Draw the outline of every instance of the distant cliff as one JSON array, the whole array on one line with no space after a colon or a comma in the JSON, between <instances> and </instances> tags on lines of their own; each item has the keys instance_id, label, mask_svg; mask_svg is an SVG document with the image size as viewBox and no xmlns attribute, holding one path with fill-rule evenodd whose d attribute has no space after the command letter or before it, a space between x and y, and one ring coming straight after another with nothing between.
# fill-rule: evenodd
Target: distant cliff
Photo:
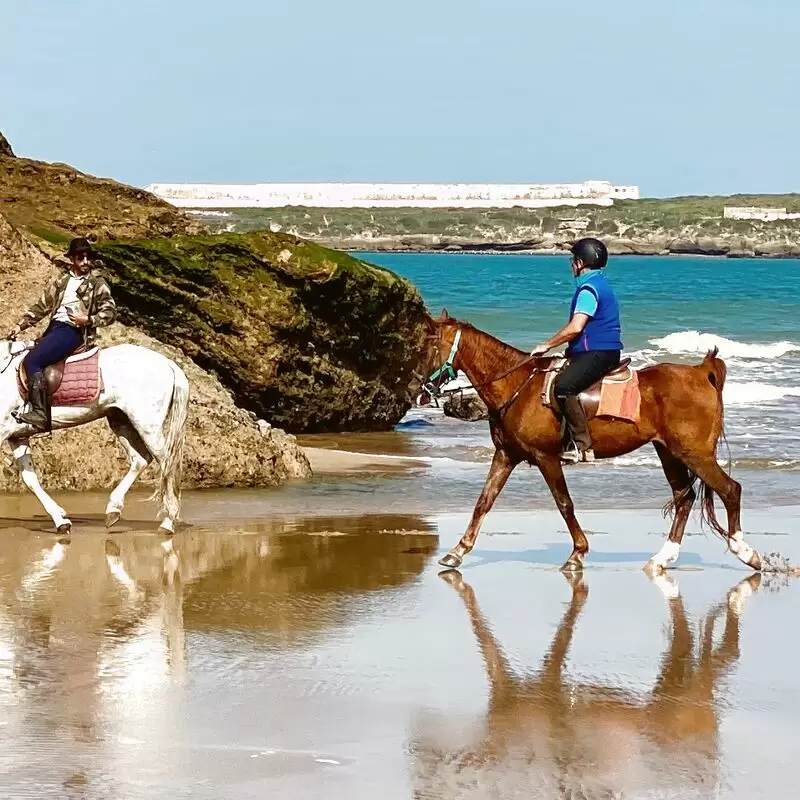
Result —
<instances>
[{"instance_id":1,"label":"distant cliff","mask_svg":"<svg viewBox=\"0 0 800 800\"><path fill-rule=\"evenodd\" d=\"M788 195L674 198L661 200L618 201L611 207L582 206L539 209L417 209L331 209L309 208L239 209L213 214L196 213L196 218L214 231L245 231L273 228L315 240L327 246L358 251L445 251L560 252L581 235L601 236L613 254L665 255L670 254L696 254L735 257L755 256L774 257L800 257L800 220L772 221L723 219L724 206L753 206L786 207L788 211L800 211L800 194Z\"/></svg>"}]
</instances>

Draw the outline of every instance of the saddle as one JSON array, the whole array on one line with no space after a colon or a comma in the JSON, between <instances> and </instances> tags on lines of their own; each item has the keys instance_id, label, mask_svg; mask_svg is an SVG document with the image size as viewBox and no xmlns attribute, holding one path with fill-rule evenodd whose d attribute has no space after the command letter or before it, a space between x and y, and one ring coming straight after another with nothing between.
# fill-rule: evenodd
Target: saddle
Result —
<instances>
[{"instance_id":1,"label":"saddle","mask_svg":"<svg viewBox=\"0 0 800 800\"><path fill-rule=\"evenodd\" d=\"M104 387L99 365L99 345L86 350L84 345L80 345L70 356L45 368L44 374L48 397L52 406L86 405L95 401ZM20 395L24 401L28 401L28 381L23 359L17 370L17 382Z\"/></svg>"},{"instance_id":2,"label":"saddle","mask_svg":"<svg viewBox=\"0 0 800 800\"><path fill-rule=\"evenodd\" d=\"M621 360L618 366L578 396L585 412L587 421L599 416L615 417L638 423L640 407L640 397L637 371L630 366L632 359L626 358ZM561 364L546 374L542 394L542 404L554 410L560 416L560 409L555 399L554 388L556 376L569 364L569 359L563 358Z\"/></svg>"}]
</instances>

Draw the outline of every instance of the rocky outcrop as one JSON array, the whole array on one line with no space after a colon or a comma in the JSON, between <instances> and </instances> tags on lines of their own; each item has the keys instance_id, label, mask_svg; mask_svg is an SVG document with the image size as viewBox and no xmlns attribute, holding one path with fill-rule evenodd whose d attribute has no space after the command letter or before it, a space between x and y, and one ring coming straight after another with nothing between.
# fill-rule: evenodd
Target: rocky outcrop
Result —
<instances>
[{"instance_id":1,"label":"rocky outcrop","mask_svg":"<svg viewBox=\"0 0 800 800\"><path fill-rule=\"evenodd\" d=\"M467 395L457 393L452 395L443 403L442 407L444 415L449 417L472 422L477 421L488 420L489 416L488 410L486 405L477 394Z\"/></svg>"},{"instance_id":2,"label":"rocky outcrop","mask_svg":"<svg viewBox=\"0 0 800 800\"><path fill-rule=\"evenodd\" d=\"M0 130L0 157L14 158L15 155L10 144L6 138Z\"/></svg>"},{"instance_id":3,"label":"rocky outcrop","mask_svg":"<svg viewBox=\"0 0 800 800\"><path fill-rule=\"evenodd\" d=\"M388 429L401 419L412 403L409 385L419 357L425 313L423 302L412 285L390 272L286 234L267 232L100 244L99 249L124 322L136 324L156 339L170 342L204 369L214 373L231 391L237 404L276 425L295 432Z\"/></svg>"},{"instance_id":4,"label":"rocky outcrop","mask_svg":"<svg viewBox=\"0 0 800 800\"><path fill-rule=\"evenodd\" d=\"M309 462L294 437L272 427L236 406L230 393L216 377L207 373L181 351L151 338L141 331L121 325L102 330L101 343L108 345L123 342L139 344L163 353L178 362L187 374L191 389L184 476L184 487L258 486L278 485L291 478L307 477L310 473ZM118 482L127 469L127 459L105 421L101 421L34 440L34 455L43 484L50 490L109 488ZM6 324L9 328L31 301L41 285L54 273L49 259L21 233L0 216L0 295L4 302ZM6 465L0 478L0 491L23 489L15 470ZM153 485L157 477L156 467L150 466L140 478L141 485Z\"/></svg>"}]
</instances>

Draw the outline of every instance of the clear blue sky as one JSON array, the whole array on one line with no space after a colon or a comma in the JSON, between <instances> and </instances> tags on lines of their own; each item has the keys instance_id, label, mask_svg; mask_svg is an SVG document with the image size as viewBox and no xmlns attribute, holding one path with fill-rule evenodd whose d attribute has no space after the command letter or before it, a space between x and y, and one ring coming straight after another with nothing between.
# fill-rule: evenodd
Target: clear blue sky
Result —
<instances>
[{"instance_id":1,"label":"clear blue sky","mask_svg":"<svg viewBox=\"0 0 800 800\"><path fill-rule=\"evenodd\" d=\"M590 177L640 185L644 195L800 191L800 69L797 56L800 7L796 0L572 0L544 3L533 0L405 0L401 2L297 0L0 0L0 126L21 156L68 162L83 170L143 186L154 181L231 182L327 180L402 181L581 181Z\"/></svg>"}]
</instances>

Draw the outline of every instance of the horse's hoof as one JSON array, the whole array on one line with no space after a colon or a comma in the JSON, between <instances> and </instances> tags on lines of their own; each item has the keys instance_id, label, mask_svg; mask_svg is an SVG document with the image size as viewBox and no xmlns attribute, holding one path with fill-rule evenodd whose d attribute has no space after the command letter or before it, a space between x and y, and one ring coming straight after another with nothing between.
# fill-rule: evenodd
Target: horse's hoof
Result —
<instances>
[{"instance_id":1,"label":"horse's hoof","mask_svg":"<svg viewBox=\"0 0 800 800\"><path fill-rule=\"evenodd\" d=\"M462 558L453 552L449 552L438 561L439 565L453 569L457 569L462 563Z\"/></svg>"},{"instance_id":2,"label":"horse's hoof","mask_svg":"<svg viewBox=\"0 0 800 800\"><path fill-rule=\"evenodd\" d=\"M106 528L110 528L117 524L121 519L121 511L114 511L106 514L105 520Z\"/></svg>"},{"instance_id":3,"label":"horse's hoof","mask_svg":"<svg viewBox=\"0 0 800 800\"><path fill-rule=\"evenodd\" d=\"M644 564L643 570L650 578L663 575L666 570L666 566L651 559Z\"/></svg>"},{"instance_id":4,"label":"horse's hoof","mask_svg":"<svg viewBox=\"0 0 800 800\"><path fill-rule=\"evenodd\" d=\"M561 567L561 571L565 573L575 573L579 572L583 570L583 563L578 559L571 558Z\"/></svg>"},{"instance_id":5,"label":"horse's hoof","mask_svg":"<svg viewBox=\"0 0 800 800\"><path fill-rule=\"evenodd\" d=\"M762 560L759 553L757 551L753 550L751 558L747 561L747 565L751 567L754 571L759 572L762 570Z\"/></svg>"},{"instance_id":6,"label":"horse's hoof","mask_svg":"<svg viewBox=\"0 0 800 800\"><path fill-rule=\"evenodd\" d=\"M71 533L72 525L71 521L66 521L57 527L56 535L63 536L67 536Z\"/></svg>"}]
</instances>

